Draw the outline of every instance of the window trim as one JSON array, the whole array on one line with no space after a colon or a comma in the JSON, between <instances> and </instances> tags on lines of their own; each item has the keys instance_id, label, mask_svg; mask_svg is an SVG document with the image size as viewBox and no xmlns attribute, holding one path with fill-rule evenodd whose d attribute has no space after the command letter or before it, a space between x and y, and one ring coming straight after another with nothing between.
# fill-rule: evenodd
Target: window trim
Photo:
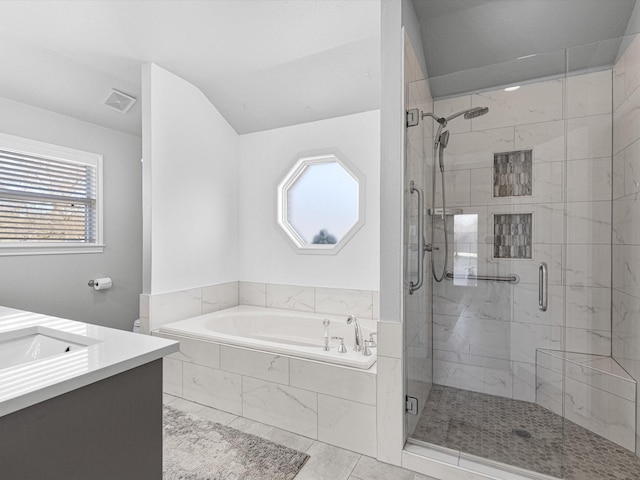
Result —
<instances>
[{"instance_id":1,"label":"window trim","mask_svg":"<svg viewBox=\"0 0 640 480\"><path fill-rule=\"evenodd\" d=\"M96 168L96 241L91 243L79 242L0 242L0 256L27 255L67 254L90 253L103 253L105 246L103 240L103 155L79 150L71 148L7 134L0 133L0 150L8 151L20 154L91 165Z\"/></svg>"}]
</instances>

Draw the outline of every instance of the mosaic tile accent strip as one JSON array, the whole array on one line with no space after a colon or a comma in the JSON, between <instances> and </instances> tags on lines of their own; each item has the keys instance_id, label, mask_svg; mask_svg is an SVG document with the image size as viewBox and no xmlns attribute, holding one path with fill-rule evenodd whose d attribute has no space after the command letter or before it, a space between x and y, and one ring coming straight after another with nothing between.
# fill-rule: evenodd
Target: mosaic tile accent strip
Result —
<instances>
[{"instance_id":1,"label":"mosaic tile accent strip","mask_svg":"<svg viewBox=\"0 0 640 480\"><path fill-rule=\"evenodd\" d=\"M532 259L532 220L533 214L528 213L522 214L494 214L494 258L509 258Z\"/></svg>"},{"instance_id":2,"label":"mosaic tile accent strip","mask_svg":"<svg viewBox=\"0 0 640 480\"><path fill-rule=\"evenodd\" d=\"M633 453L598 435L533 403L438 385L434 384L412 437L417 440L445 447L536 472L568 480L625 480L640 479L640 461Z\"/></svg>"},{"instance_id":3,"label":"mosaic tile accent strip","mask_svg":"<svg viewBox=\"0 0 640 480\"><path fill-rule=\"evenodd\" d=\"M493 193L494 197L528 196L532 196L532 150L522 150L494 154L494 189Z\"/></svg>"}]
</instances>

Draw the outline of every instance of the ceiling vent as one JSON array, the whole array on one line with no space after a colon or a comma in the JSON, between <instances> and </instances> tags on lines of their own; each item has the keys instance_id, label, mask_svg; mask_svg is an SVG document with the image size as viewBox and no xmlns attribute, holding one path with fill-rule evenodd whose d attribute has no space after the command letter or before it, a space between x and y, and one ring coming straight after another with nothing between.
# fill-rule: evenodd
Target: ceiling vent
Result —
<instances>
[{"instance_id":1,"label":"ceiling vent","mask_svg":"<svg viewBox=\"0 0 640 480\"><path fill-rule=\"evenodd\" d=\"M133 106L137 100L136 98L132 96L122 92L115 89L112 89L106 97L103 102L106 106L111 108L121 113L125 113L129 111Z\"/></svg>"}]
</instances>

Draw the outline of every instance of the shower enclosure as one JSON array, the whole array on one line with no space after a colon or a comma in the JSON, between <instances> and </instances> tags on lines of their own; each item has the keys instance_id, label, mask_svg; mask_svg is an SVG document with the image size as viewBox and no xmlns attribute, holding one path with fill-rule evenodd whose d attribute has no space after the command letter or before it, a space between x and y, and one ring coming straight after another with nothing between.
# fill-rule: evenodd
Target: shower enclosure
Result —
<instances>
[{"instance_id":1,"label":"shower enclosure","mask_svg":"<svg viewBox=\"0 0 640 480\"><path fill-rule=\"evenodd\" d=\"M465 462L519 473L571 479L640 478L640 463L636 457L638 346L632 343L639 330L628 322L640 314L639 283L629 268L632 256L639 253L640 209L638 198L640 179L640 37L632 35L434 78L418 78L419 64L409 41L405 41L406 118L404 267L405 391L407 399L405 430L408 446L457 465ZM485 81L486 88L472 92L456 92L457 77L471 74ZM602 67L597 56L608 51L617 52L615 64ZM435 99L432 92L446 92Z\"/></svg>"}]
</instances>

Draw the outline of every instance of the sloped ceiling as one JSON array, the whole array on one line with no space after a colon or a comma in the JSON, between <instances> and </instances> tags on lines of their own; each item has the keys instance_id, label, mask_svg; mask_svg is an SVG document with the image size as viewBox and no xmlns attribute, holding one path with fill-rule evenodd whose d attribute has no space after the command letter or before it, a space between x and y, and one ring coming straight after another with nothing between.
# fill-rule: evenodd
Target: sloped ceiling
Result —
<instances>
[{"instance_id":1,"label":"sloped ceiling","mask_svg":"<svg viewBox=\"0 0 640 480\"><path fill-rule=\"evenodd\" d=\"M619 38L625 34L636 0L412 0L419 21L428 73L431 80L432 93L436 98L564 73L567 62L571 71L602 68L614 64L620 45ZM565 60L564 48L570 49Z\"/></svg>"},{"instance_id":2,"label":"sloped ceiling","mask_svg":"<svg viewBox=\"0 0 640 480\"><path fill-rule=\"evenodd\" d=\"M124 116L99 104L112 87L140 98L141 64L154 62L199 87L239 134L253 132L379 108L380 80L380 1L307 0L123 1L4 1L0 2L0 57L2 68L0 95L135 135L141 135L140 103Z\"/></svg>"}]
</instances>

